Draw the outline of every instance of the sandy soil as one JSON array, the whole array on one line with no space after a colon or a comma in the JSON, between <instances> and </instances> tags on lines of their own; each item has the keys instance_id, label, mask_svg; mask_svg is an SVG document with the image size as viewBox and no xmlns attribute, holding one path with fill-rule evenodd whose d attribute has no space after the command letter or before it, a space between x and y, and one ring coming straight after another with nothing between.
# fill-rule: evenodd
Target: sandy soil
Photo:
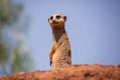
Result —
<instances>
[{"instance_id":1,"label":"sandy soil","mask_svg":"<svg viewBox=\"0 0 120 80\"><path fill-rule=\"evenodd\" d=\"M118 65L106 65L96 64L90 65L86 64L82 64L80 65L73 65L66 67L54 70L42 71L44 70L37 70L33 72L21 72L13 74L6 75L4 76L0 76L0 80L120 80L120 64Z\"/></svg>"}]
</instances>

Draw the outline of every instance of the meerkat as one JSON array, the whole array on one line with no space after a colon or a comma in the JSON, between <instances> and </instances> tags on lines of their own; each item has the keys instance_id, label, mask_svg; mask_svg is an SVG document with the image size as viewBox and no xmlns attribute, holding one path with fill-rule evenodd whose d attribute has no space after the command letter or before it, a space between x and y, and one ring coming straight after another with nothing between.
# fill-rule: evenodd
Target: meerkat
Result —
<instances>
[{"instance_id":1,"label":"meerkat","mask_svg":"<svg viewBox=\"0 0 120 80\"><path fill-rule=\"evenodd\" d=\"M55 14L51 15L48 19L48 21L51 27L52 31L53 40L52 41L52 46L49 53L50 61L50 67L51 65L53 70L54 69L60 68L64 66L70 65L71 63L71 51L70 42L67 34L65 28L65 22L67 18L67 17L62 14Z\"/></svg>"}]
</instances>

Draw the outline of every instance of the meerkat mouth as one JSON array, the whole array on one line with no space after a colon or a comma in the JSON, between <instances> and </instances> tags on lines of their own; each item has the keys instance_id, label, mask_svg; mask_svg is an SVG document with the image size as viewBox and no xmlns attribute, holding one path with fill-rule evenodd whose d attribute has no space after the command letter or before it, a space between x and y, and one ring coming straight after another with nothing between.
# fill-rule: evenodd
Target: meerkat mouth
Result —
<instances>
[{"instance_id":1,"label":"meerkat mouth","mask_svg":"<svg viewBox=\"0 0 120 80\"><path fill-rule=\"evenodd\" d=\"M53 24L59 24L59 22L53 21Z\"/></svg>"}]
</instances>

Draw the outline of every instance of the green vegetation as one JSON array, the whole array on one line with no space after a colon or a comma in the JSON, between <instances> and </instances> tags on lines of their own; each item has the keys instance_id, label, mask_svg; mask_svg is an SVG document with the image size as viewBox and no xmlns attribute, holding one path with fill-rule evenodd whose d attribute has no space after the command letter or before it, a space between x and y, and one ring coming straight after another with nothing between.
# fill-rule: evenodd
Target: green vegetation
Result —
<instances>
[{"instance_id":1,"label":"green vegetation","mask_svg":"<svg viewBox=\"0 0 120 80\"><path fill-rule=\"evenodd\" d=\"M32 61L30 57L30 51L29 47L25 41L24 35L25 37L28 28L27 23L28 25L28 21L27 18L29 17L24 17L23 19L23 12L22 14L23 8L23 4L19 2L14 2L17 0L0 0L0 75L12 73L22 71L28 71L32 68L31 66L32 62L30 61Z\"/></svg>"}]
</instances>

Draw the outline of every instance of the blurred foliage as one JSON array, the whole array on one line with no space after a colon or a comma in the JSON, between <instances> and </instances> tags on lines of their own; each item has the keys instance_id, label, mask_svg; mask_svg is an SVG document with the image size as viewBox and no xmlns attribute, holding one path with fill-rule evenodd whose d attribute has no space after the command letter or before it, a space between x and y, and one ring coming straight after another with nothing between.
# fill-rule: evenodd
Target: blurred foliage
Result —
<instances>
[{"instance_id":1,"label":"blurred foliage","mask_svg":"<svg viewBox=\"0 0 120 80\"><path fill-rule=\"evenodd\" d=\"M28 24L29 21L26 20L28 20L27 17L22 18L23 14L22 16L23 6L23 4L19 2L20 3L14 2L17 0L0 0L0 75L11 73L22 71L29 71L32 67L31 68L32 61L30 57L30 51L29 47L25 41L24 37L25 33L28 28L27 24Z\"/></svg>"},{"instance_id":2,"label":"blurred foliage","mask_svg":"<svg viewBox=\"0 0 120 80\"><path fill-rule=\"evenodd\" d=\"M22 6L24 6L22 4L18 5L19 4L14 4L10 3L13 1L10 2L10 0L0 0L0 21L2 24L13 23L11 22L16 21L16 22L20 19L18 19L23 8Z\"/></svg>"}]
</instances>

